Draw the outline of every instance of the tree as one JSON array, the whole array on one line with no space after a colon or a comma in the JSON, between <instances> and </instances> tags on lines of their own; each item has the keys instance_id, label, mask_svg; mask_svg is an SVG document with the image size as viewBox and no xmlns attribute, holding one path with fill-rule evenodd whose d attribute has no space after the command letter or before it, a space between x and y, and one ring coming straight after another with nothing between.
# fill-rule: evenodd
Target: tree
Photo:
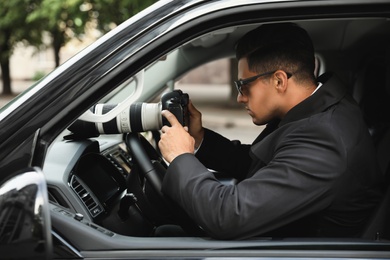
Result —
<instances>
[{"instance_id":1,"label":"tree","mask_svg":"<svg viewBox=\"0 0 390 260\"><path fill-rule=\"evenodd\" d=\"M39 27L36 23L28 23L27 20L28 15L32 13L40 4L41 0L14 0L10 1L0 1L0 64L2 76L3 95L12 95L10 71L10 61L9 61L17 42L25 42L26 44L39 45L41 41L40 31L36 29Z\"/></svg>"},{"instance_id":2,"label":"tree","mask_svg":"<svg viewBox=\"0 0 390 260\"><path fill-rule=\"evenodd\" d=\"M55 67L59 66L60 62L60 49L71 39L79 36L85 34L85 26L91 19L90 11L88 7L89 3L83 0L42 0L42 1L38 8L32 13L28 17L29 22L39 22L41 31L41 32L45 31L49 33L51 37L51 45L54 51Z\"/></svg>"},{"instance_id":3,"label":"tree","mask_svg":"<svg viewBox=\"0 0 390 260\"><path fill-rule=\"evenodd\" d=\"M89 0L93 6L91 10L96 18L98 22L98 29L104 33L110 30L114 27L118 25L134 15L157 1L158 0L123 0L119 1L107 0Z\"/></svg>"},{"instance_id":4,"label":"tree","mask_svg":"<svg viewBox=\"0 0 390 260\"><path fill-rule=\"evenodd\" d=\"M94 21L98 22L97 28L104 33L108 31L157 0L123 0L119 1L107 0L43 0L38 9L29 16L29 21L35 22L39 21L42 26L42 30L50 33L53 42L51 43L54 53L56 68L60 63L60 49L71 39L80 37L84 35L88 22Z\"/></svg>"},{"instance_id":5,"label":"tree","mask_svg":"<svg viewBox=\"0 0 390 260\"><path fill-rule=\"evenodd\" d=\"M43 32L48 32L51 37L51 46L54 52L55 66L59 66L60 62L60 50L69 40L83 36L88 22L97 21L97 29L106 32L158 0L124 0L120 1L112 0L12 0L6 1L2 0L0 4L0 62L3 84L3 94L12 94L9 61L13 51L15 44L22 41L33 46L38 47L42 45L42 38Z\"/></svg>"}]
</instances>

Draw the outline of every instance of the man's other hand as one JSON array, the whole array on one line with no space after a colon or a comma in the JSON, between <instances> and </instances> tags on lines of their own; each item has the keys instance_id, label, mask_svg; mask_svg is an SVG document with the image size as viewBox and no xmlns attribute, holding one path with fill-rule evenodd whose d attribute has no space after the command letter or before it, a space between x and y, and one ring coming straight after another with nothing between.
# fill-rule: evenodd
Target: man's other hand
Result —
<instances>
[{"instance_id":1,"label":"man's other hand","mask_svg":"<svg viewBox=\"0 0 390 260\"><path fill-rule=\"evenodd\" d=\"M161 138L158 144L163 157L166 161L170 163L178 156L185 153L194 153L195 141L193 137L188 133L188 128L182 126L175 116L171 112L164 110L160 113L167 119L171 125L171 127L167 126L163 126L161 129Z\"/></svg>"}]
</instances>

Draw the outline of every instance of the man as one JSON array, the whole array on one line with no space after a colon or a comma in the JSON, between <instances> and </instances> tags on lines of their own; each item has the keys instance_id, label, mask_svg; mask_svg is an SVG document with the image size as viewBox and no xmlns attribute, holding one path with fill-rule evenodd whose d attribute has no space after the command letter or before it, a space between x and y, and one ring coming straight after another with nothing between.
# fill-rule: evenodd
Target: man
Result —
<instances>
[{"instance_id":1,"label":"man","mask_svg":"<svg viewBox=\"0 0 390 260\"><path fill-rule=\"evenodd\" d=\"M176 202L212 237L223 239L239 239L257 236L291 236L354 237L358 236L381 195L379 187L379 174L376 167L373 144L358 107L334 76L317 81L314 76L314 51L310 38L303 29L293 24L262 25L245 35L236 45L236 54L238 61L237 101L244 104L255 125L268 125L251 146L231 142L218 134L202 127L200 114L190 102L189 109L191 116L190 129L183 128L170 112L162 111L173 127L163 126L159 145L163 156L170 164L164 179L162 191ZM239 181L234 185L222 185L208 169L226 173ZM194 148L198 149L194 156Z\"/></svg>"}]
</instances>

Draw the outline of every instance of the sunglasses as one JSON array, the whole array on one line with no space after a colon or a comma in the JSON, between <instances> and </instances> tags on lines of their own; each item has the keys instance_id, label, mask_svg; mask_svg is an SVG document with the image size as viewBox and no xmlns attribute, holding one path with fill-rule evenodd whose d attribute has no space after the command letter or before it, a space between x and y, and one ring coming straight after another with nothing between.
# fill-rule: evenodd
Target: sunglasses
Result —
<instances>
[{"instance_id":1,"label":"sunglasses","mask_svg":"<svg viewBox=\"0 0 390 260\"><path fill-rule=\"evenodd\" d=\"M268 72L256 75L256 76L251 77L244 79L240 79L236 81L234 81L234 83L236 87L239 94L244 95L242 91L242 87L249 84L249 83L253 82L259 78L265 76L274 74L277 71L271 71L273 72ZM293 75L291 73L287 73L286 71L287 77L288 78L289 78Z\"/></svg>"}]
</instances>

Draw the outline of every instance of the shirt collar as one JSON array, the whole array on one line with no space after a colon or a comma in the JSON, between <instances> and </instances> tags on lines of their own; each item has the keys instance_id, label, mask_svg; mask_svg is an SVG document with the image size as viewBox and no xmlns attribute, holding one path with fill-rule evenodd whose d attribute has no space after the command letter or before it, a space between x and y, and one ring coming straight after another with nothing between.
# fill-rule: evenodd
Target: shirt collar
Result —
<instances>
[{"instance_id":1,"label":"shirt collar","mask_svg":"<svg viewBox=\"0 0 390 260\"><path fill-rule=\"evenodd\" d=\"M319 81L317 88L310 94L313 95L316 91L317 93L317 91L323 84L320 82Z\"/></svg>"}]
</instances>

